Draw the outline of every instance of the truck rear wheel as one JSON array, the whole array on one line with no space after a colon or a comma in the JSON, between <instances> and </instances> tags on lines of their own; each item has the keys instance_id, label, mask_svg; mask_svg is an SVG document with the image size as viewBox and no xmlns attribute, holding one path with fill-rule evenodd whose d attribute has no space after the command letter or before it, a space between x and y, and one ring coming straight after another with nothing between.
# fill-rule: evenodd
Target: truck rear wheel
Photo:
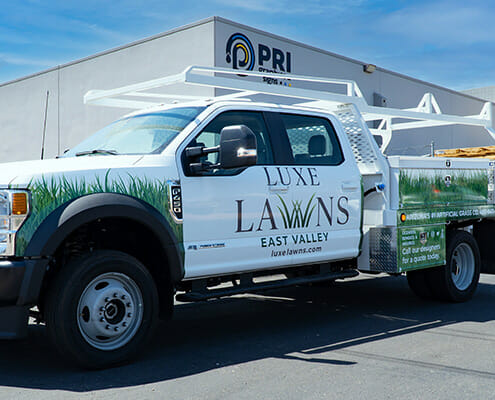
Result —
<instances>
[{"instance_id":1,"label":"truck rear wheel","mask_svg":"<svg viewBox=\"0 0 495 400\"><path fill-rule=\"evenodd\" d=\"M54 344L64 356L87 368L104 368L122 363L133 358L150 339L158 316L158 295L153 279L147 269L135 258L127 254L116 251L99 250L89 253L70 262L61 269L47 295L46 308L46 320L48 334Z\"/></svg>"},{"instance_id":2,"label":"truck rear wheel","mask_svg":"<svg viewBox=\"0 0 495 400\"><path fill-rule=\"evenodd\" d=\"M472 235L465 231L458 230L450 233L447 238L447 247L446 251L447 265L434 268L429 271L427 278L430 286L435 296L439 299L454 302L463 302L472 298L477 287L480 275L480 254L478 246Z\"/></svg>"}]
</instances>

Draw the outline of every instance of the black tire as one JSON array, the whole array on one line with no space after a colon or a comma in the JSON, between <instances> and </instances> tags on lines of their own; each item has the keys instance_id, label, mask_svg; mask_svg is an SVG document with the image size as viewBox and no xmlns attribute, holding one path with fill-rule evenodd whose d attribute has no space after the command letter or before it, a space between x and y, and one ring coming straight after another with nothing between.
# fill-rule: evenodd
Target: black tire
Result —
<instances>
[{"instance_id":1,"label":"black tire","mask_svg":"<svg viewBox=\"0 0 495 400\"><path fill-rule=\"evenodd\" d=\"M98 250L84 255L71 261L61 269L49 289L46 300L46 321L48 336L63 356L83 367L91 369L98 369L118 365L130 360L139 353L152 336L158 317L158 294L153 278L140 261L129 255L118 251ZM100 335L101 329L107 329L109 336ZM106 306L100 307L103 301Z\"/></svg>"},{"instance_id":2,"label":"black tire","mask_svg":"<svg viewBox=\"0 0 495 400\"><path fill-rule=\"evenodd\" d=\"M440 300L455 302L465 302L472 298L476 290L480 275L480 252L476 241L470 233L461 230L457 230L449 233L447 237L447 245L446 252L447 264L444 266L433 268L428 271L427 279L435 297ZM463 260L466 261L463 266Z\"/></svg>"},{"instance_id":3,"label":"black tire","mask_svg":"<svg viewBox=\"0 0 495 400\"><path fill-rule=\"evenodd\" d=\"M413 293L417 296L422 299L429 300L433 298L434 296L428 282L427 275L431 271L427 269L425 270L416 270L407 272L407 278L408 284Z\"/></svg>"}]
</instances>

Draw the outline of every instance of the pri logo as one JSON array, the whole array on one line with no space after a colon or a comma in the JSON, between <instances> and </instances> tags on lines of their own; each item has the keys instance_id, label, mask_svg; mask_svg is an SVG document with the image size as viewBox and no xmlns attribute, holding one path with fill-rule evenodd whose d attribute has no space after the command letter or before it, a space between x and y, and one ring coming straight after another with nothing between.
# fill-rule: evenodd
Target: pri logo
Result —
<instances>
[{"instance_id":1,"label":"pri logo","mask_svg":"<svg viewBox=\"0 0 495 400\"><path fill-rule=\"evenodd\" d=\"M286 51L260 43L256 44L257 51L251 41L243 34L238 32L231 35L228 39L226 45L226 60L227 64L231 64L233 69L239 69L249 71L253 71L256 65L258 72L285 73L291 73L292 58L290 52ZM287 84L272 78L265 77L263 80L270 84ZM267 81L271 79L274 82Z\"/></svg>"},{"instance_id":2,"label":"pri logo","mask_svg":"<svg viewBox=\"0 0 495 400\"><path fill-rule=\"evenodd\" d=\"M244 34L238 33L234 33L228 40L226 46L226 62L232 65L233 69L242 69L250 71L254 70L255 62L255 52L252 44L248 38Z\"/></svg>"}]
</instances>

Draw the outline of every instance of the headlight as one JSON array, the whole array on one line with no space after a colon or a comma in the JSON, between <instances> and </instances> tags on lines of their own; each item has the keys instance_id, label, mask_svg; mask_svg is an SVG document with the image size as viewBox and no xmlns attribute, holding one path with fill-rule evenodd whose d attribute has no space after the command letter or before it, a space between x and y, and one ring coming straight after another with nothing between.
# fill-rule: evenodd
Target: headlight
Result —
<instances>
[{"instance_id":1,"label":"headlight","mask_svg":"<svg viewBox=\"0 0 495 400\"><path fill-rule=\"evenodd\" d=\"M0 192L0 215L8 215L10 212L9 202L9 198L8 193L4 192Z\"/></svg>"},{"instance_id":2,"label":"headlight","mask_svg":"<svg viewBox=\"0 0 495 400\"><path fill-rule=\"evenodd\" d=\"M10 256L15 255L15 237L17 232L29 214L29 210L30 196L28 191L22 190L0 190L0 256Z\"/></svg>"}]
</instances>

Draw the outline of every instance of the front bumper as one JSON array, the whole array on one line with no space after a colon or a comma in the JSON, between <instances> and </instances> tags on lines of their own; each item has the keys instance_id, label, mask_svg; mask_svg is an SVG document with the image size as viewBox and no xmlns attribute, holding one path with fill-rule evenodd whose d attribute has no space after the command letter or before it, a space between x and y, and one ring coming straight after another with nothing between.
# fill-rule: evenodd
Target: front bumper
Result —
<instances>
[{"instance_id":1,"label":"front bumper","mask_svg":"<svg viewBox=\"0 0 495 400\"><path fill-rule=\"evenodd\" d=\"M16 260L2 259L0 262L0 339L15 339L25 337L27 334L29 308L36 300L39 293L39 289L45 267L48 261L46 260L32 260L28 259Z\"/></svg>"},{"instance_id":2,"label":"front bumper","mask_svg":"<svg viewBox=\"0 0 495 400\"><path fill-rule=\"evenodd\" d=\"M18 261L2 260L0 263L0 304L14 304L17 302L20 292L22 283L26 269L26 264L25 260Z\"/></svg>"},{"instance_id":3,"label":"front bumper","mask_svg":"<svg viewBox=\"0 0 495 400\"><path fill-rule=\"evenodd\" d=\"M28 306L16 306L20 292L26 269L26 264L25 260L18 261L2 260L0 263L0 339L15 339L27 336L28 316Z\"/></svg>"},{"instance_id":4,"label":"front bumper","mask_svg":"<svg viewBox=\"0 0 495 400\"><path fill-rule=\"evenodd\" d=\"M4 306L0 307L0 339L18 339L26 337L27 333L29 312L29 307L25 306L17 306Z\"/></svg>"}]
</instances>

